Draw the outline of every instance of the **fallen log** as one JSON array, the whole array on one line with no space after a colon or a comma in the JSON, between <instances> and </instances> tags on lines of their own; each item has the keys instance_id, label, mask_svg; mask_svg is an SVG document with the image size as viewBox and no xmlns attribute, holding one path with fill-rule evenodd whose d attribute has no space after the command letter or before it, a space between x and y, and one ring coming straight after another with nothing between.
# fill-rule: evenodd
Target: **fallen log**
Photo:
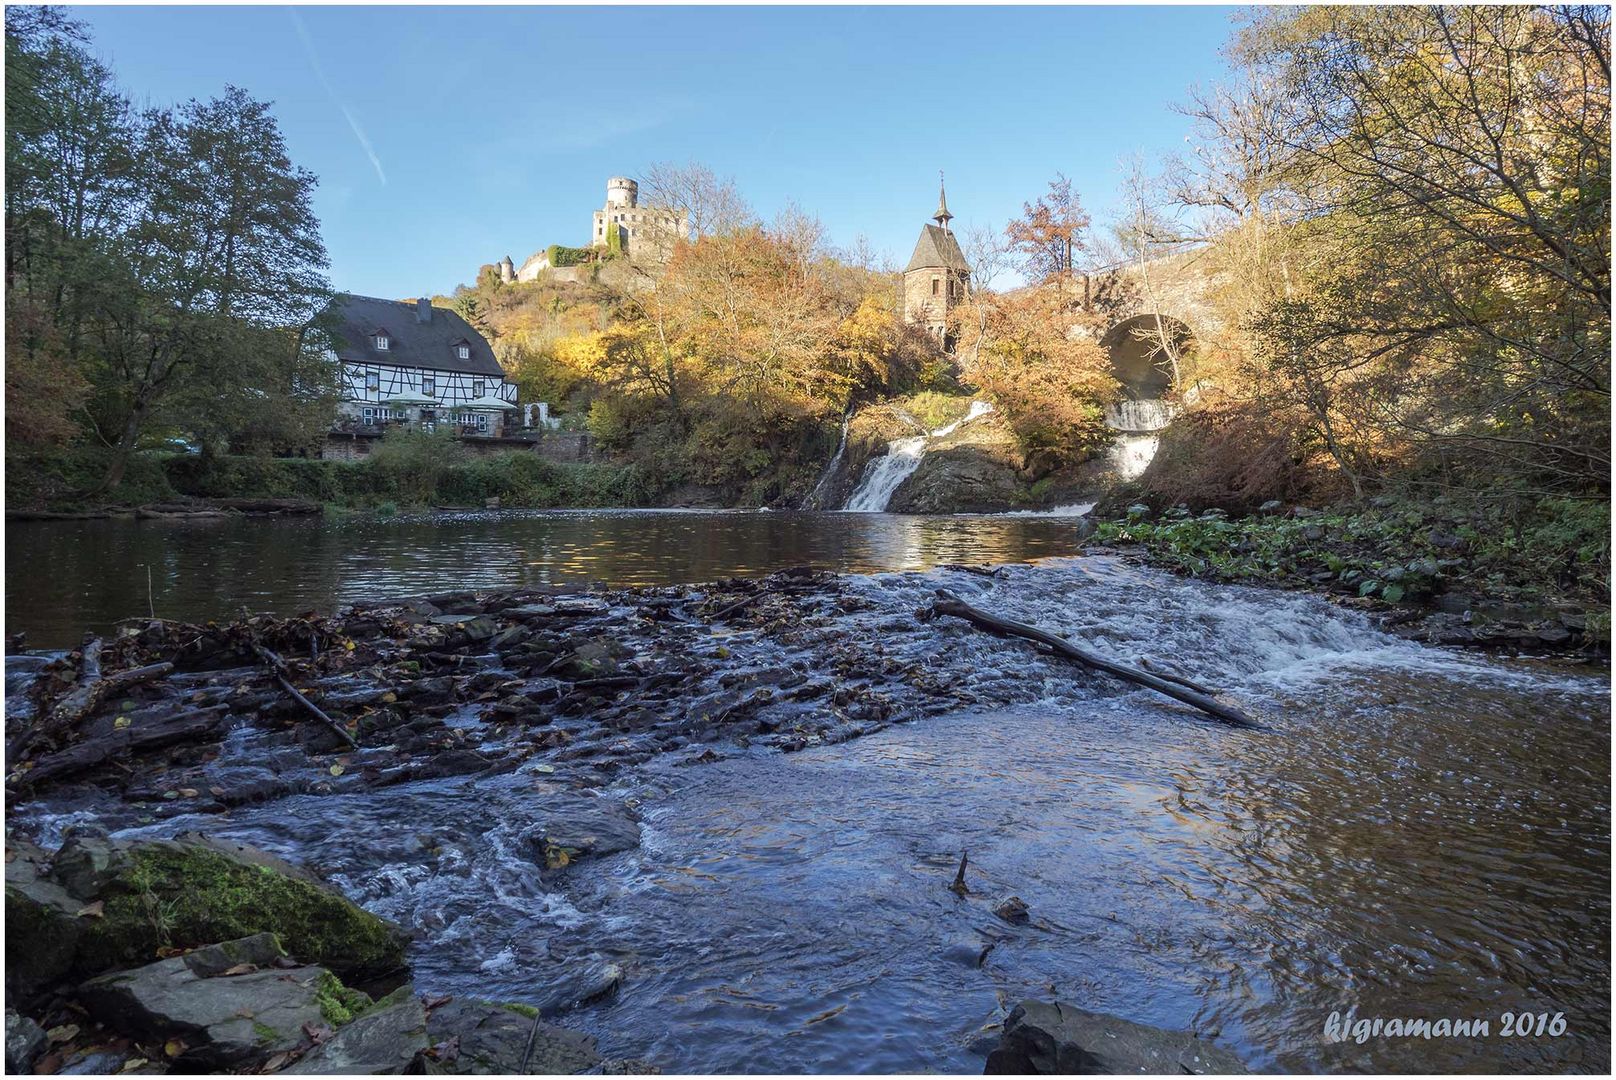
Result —
<instances>
[{"instance_id":1,"label":"fallen log","mask_svg":"<svg viewBox=\"0 0 1616 1080\"><path fill-rule=\"evenodd\" d=\"M1257 723L1240 710L1217 701L1207 694L1191 689L1187 686L1108 659L1080 648L1065 639L1034 626L1001 617L974 607L946 590L937 590L938 598L925 613L932 617L942 615L957 617L995 634L1025 638L1045 645L1064 658L1151 689L1185 703L1223 722L1240 727L1258 727Z\"/></svg>"},{"instance_id":2,"label":"fallen log","mask_svg":"<svg viewBox=\"0 0 1616 1080\"><path fill-rule=\"evenodd\" d=\"M96 711L108 698L135 686L172 673L174 664L166 662L130 669L104 676L101 672L102 639L96 638L85 646L81 655L80 680L74 688L56 702L44 716L27 730L8 751L10 757L16 761L41 738L55 739L70 732L81 722Z\"/></svg>"},{"instance_id":3,"label":"fallen log","mask_svg":"<svg viewBox=\"0 0 1616 1080\"><path fill-rule=\"evenodd\" d=\"M252 647L256 655L260 657L270 669L279 686L295 701L334 732L350 746L357 747L358 743L354 736L343 726L323 711L296 688L287 677L289 669L279 655L255 642Z\"/></svg>"},{"instance_id":4,"label":"fallen log","mask_svg":"<svg viewBox=\"0 0 1616 1080\"><path fill-rule=\"evenodd\" d=\"M17 785L21 790L33 789L92 770L101 765L130 755L200 738L214 733L229 709L222 703L203 708L180 712L104 732L65 749L40 757L21 774Z\"/></svg>"}]
</instances>

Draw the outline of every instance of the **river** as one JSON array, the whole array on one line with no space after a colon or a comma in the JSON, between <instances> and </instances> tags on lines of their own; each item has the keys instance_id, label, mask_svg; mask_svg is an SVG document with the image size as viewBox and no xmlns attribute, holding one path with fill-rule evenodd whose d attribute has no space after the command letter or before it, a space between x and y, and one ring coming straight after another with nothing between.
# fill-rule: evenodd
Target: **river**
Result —
<instances>
[{"instance_id":1,"label":"river","mask_svg":"<svg viewBox=\"0 0 1616 1080\"><path fill-rule=\"evenodd\" d=\"M620 585L684 584L800 566L858 573L920 569L951 562L1001 562L1075 552L1076 538L1071 518L1024 514L972 517L740 511L530 511L506 510L381 517L356 515L329 520L297 517L155 520L112 519L8 523L6 565L7 633L26 632L31 647L76 646L85 631L108 632L119 619L145 615L197 622L236 616L242 607L286 615L312 609L327 611L352 600L462 588L604 581Z\"/></svg>"},{"instance_id":2,"label":"river","mask_svg":"<svg viewBox=\"0 0 1616 1080\"><path fill-rule=\"evenodd\" d=\"M1457 654L1403 642L1317 597L1187 581L1100 556L1047 559L988 578L956 570L867 574L835 631L874 644L906 625L938 586L1126 660L1148 654L1223 688L1264 723L1261 731L1229 730L1164 700L954 624L896 640L981 704L795 754L721 747L725 759L694 767L656 759L623 775L614 794L633 801L645 826L641 848L544 878L520 839L569 766L538 761L501 777L426 781L349 795L297 795L227 813L142 821L137 810L104 800L22 805L12 820L52 841L72 822L92 818L136 836L199 829L260 845L321 868L362 903L418 931L413 961L420 990L523 1000L563 972L612 961L626 974L618 996L574 1015L612 1055L646 1057L669 1071L981 1071L991 1025L1020 998L1042 996L1216 1039L1260 1069L1607 1071L1610 1033L1610 716L1608 679L1542 663ZM1073 546L1071 523L1048 519L886 519L862 515L650 515L509 516L472 524L266 525L280 573L321 551L324 567L276 601L296 607L359 592L589 573L588 529L614 534L604 552L638 575L734 573L799 562L867 570L1050 554ZM1490 1020L1488 1039L1327 1041L1329 1014ZM1564 1014L1564 1035L1502 1038L1501 1015L1518 1010ZM782 646L762 634L726 638L737 667L780 662ZM256 596L271 596L274 570L253 571L243 550L212 581L250 576ZM1028 903L1032 924L1014 927L994 917L993 904L1012 892ZM970 851L969 897L947 891L961 851ZM14 619L20 583L7 563ZM542 550L566 554L558 563L534 564ZM195 549L176 568L205 562Z\"/></svg>"}]
</instances>

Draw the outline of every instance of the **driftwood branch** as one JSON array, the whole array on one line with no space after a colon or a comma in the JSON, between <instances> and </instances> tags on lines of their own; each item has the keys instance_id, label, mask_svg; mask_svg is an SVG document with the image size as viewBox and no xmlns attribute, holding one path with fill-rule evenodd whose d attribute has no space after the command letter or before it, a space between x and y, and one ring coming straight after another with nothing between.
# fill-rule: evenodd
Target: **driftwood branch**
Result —
<instances>
[{"instance_id":1,"label":"driftwood branch","mask_svg":"<svg viewBox=\"0 0 1616 1080\"><path fill-rule=\"evenodd\" d=\"M352 747L358 747L357 740L346 728L323 711L296 688L287 677L288 669L283 659L277 654L254 641L252 649L270 669L281 688L307 711L322 722Z\"/></svg>"},{"instance_id":2,"label":"driftwood branch","mask_svg":"<svg viewBox=\"0 0 1616 1080\"><path fill-rule=\"evenodd\" d=\"M1164 665L1141 656L1139 662L1140 667L1167 681L1179 684L1197 692L1210 696L1215 695L1216 691L1166 668Z\"/></svg>"},{"instance_id":3,"label":"driftwood branch","mask_svg":"<svg viewBox=\"0 0 1616 1080\"><path fill-rule=\"evenodd\" d=\"M938 597L929 610L930 614L958 617L992 633L1028 639L1045 645L1064 658L1151 689L1185 703L1223 722L1240 727L1257 727L1256 722L1240 710L1217 701L1208 694L1191 688L1179 680L1172 680L1121 664L1080 648L1065 639L1031 625L1004 618L974 607L946 590L938 590Z\"/></svg>"}]
</instances>

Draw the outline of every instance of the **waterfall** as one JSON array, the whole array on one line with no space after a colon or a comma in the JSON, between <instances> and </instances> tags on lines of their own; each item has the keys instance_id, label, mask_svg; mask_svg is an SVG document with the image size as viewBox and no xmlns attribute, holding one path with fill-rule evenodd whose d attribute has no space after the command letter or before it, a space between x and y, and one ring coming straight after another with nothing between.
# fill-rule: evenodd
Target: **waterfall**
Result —
<instances>
[{"instance_id":1,"label":"waterfall","mask_svg":"<svg viewBox=\"0 0 1616 1080\"><path fill-rule=\"evenodd\" d=\"M1156 454L1159 444L1159 437L1153 434L1120 434L1108 450L1108 458L1118 478L1125 481L1135 480L1144 473Z\"/></svg>"},{"instance_id":2,"label":"waterfall","mask_svg":"<svg viewBox=\"0 0 1616 1080\"><path fill-rule=\"evenodd\" d=\"M889 441L887 454L873 459L867 466L858 486L846 503L844 510L852 512L883 512L897 488L917 469L926 452L929 440L944 437L952 433L960 426L992 411L992 404L973 400L965 416L928 434L897 439Z\"/></svg>"},{"instance_id":3,"label":"waterfall","mask_svg":"<svg viewBox=\"0 0 1616 1080\"><path fill-rule=\"evenodd\" d=\"M1105 421L1108 426L1117 431L1132 433L1156 432L1167 426L1176 414L1177 407L1159 399L1136 400L1124 399L1111 403L1105 409Z\"/></svg>"},{"instance_id":4,"label":"waterfall","mask_svg":"<svg viewBox=\"0 0 1616 1080\"><path fill-rule=\"evenodd\" d=\"M835 453L823 471L805 503L805 507L818 509L821 491L835 474L845 454L851 415L851 410L844 415L839 443Z\"/></svg>"},{"instance_id":5,"label":"waterfall","mask_svg":"<svg viewBox=\"0 0 1616 1080\"><path fill-rule=\"evenodd\" d=\"M1135 480L1147 470L1159 447L1158 432L1171 422L1179 409L1176 405L1157 399L1134 400L1124 399L1112 403L1105 408L1106 425L1119 433L1108 451L1108 459L1117 478L1123 481Z\"/></svg>"}]
</instances>

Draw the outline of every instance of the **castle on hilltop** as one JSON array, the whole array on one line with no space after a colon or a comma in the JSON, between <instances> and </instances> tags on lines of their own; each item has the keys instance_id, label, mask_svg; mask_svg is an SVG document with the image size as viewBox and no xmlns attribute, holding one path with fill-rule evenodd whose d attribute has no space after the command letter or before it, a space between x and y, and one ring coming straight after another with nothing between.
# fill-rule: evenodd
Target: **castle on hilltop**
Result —
<instances>
[{"instance_id":1,"label":"castle on hilltop","mask_svg":"<svg viewBox=\"0 0 1616 1080\"><path fill-rule=\"evenodd\" d=\"M679 237L688 238L690 226L688 213L682 210L640 204L637 180L625 177L613 177L608 180L605 206L593 212L589 248L619 252L636 264L658 264L666 260ZM540 272L551 268L549 254L547 249L532 254L518 269L508 254L499 263L500 278L505 282L534 280Z\"/></svg>"}]
</instances>

